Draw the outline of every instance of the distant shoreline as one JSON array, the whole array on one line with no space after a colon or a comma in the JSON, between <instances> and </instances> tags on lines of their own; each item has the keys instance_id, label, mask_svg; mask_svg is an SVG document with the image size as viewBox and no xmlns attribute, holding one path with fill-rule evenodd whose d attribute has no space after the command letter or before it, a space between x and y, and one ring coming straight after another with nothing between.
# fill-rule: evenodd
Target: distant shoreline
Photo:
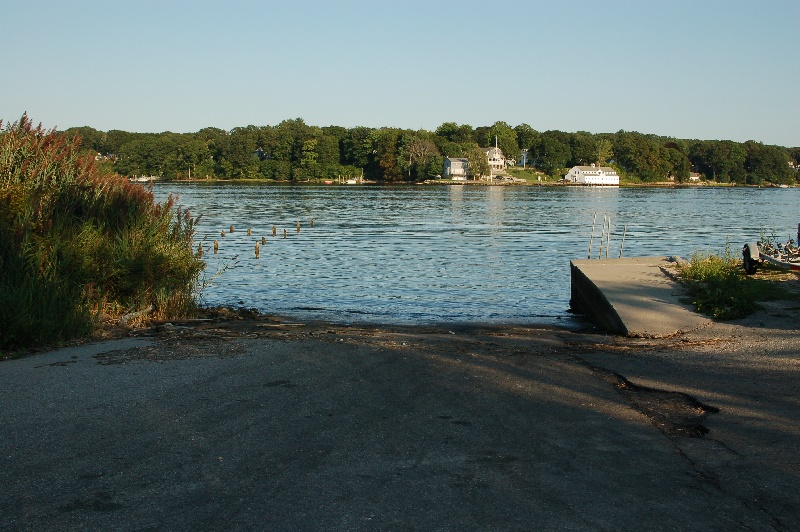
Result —
<instances>
[{"instance_id":1,"label":"distant shoreline","mask_svg":"<svg viewBox=\"0 0 800 532\"><path fill-rule=\"evenodd\" d=\"M798 185L782 185L770 184L758 185L708 182L690 183L657 182L643 183L621 183L617 185L585 185L555 181L543 181L539 183L527 182L497 182L473 181L429 180L415 183L405 182L396 182L366 183L358 185L334 184L327 184L320 182L261 179L216 179L192 179L152 180L153 183L212 184L264 184L318 186L323 187L344 187L379 186L400 186L404 187L424 185L456 186L460 185L473 186L508 186L600 188L756 188L772 188L776 189L787 188L798 188Z\"/></svg>"}]
</instances>

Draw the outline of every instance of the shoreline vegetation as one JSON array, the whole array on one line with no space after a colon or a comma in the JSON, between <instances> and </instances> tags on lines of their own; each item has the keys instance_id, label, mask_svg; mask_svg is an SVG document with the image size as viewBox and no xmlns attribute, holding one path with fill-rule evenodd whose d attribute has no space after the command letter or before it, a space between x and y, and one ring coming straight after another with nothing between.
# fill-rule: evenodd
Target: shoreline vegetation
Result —
<instances>
[{"instance_id":1,"label":"shoreline vegetation","mask_svg":"<svg viewBox=\"0 0 800 532\"><path fill-rule=\"evenodd\" d=\"M199 276L205 265L191 248L196 219L176 205L173 197L163 203L155 203L152 192L121 177L102 170L93 157L81 152L80 139L34 125L24 115L20 121L0 126L0 348L6 350L52 343L90 335L104 322L128 321L129 325L145 318L168 318L192 315L195 311Z\"/></svg>"},{"instance_id":2,"label":"shoreline vegetation","mask_svg":"<svg viewBox=\"0 0 800 532\"><path fill-rule=\"evenodd\" d=\"M590 185L567 182L556 180L543 180L539 182L533 180L493 182L476 180L456 181L445 179L435 179L415 183L403 182L365 182L361 185L396 186L425 185L458 186L527 186L560 187L627 188L795 188L800 187L800 183L781 185L772 183L752 184L721 183L709 181L704 181L693 183L676 183L671 181L661 182L631 182L621 181L619 185ZM200 178L164 180L169 183L206 184L254 185L258 184L275 185L342 186L351 186L353 185L328 184L318 181L299 181L266 179L260 178L244 179ZM160 182L154 178L151 182Z\"/></svg>"},{"instance_id":3,"label":"shoreline vegetation","mask_svg":"<svg viewBox=\"0 0 800 532\"><path fill-rule=\"evenodd\" d=\"M445 158L467 158L468 178L487 176L491 174L485 150L496 145L509 161L507 174L535 184L554 184L573 167L594 164L613 167L620 177L621 186L665 186L691 183L723 185L795 185L800 183L800 147L773 146L754 141L679 139L623 130L613 133L566 132L555 130L541 132L524 123L513 127L504 122L478 127L446 121L433 131L380 127L312 126L297 118L272 126L241 126L228 131L210 127L191 133L134 133L117 130L100 131L88 126L66 129L67 136L81 136L83 149L95 157L101 167L126 177L147 176L163 180L206 180L287 182L291 183L360 182L365 181L383 184L436 182L443 175Z\"/></svg>"},{"instance_id":4,"label":"shoreline vegetation","mask_svg":"<svg viewBox=\"0 0 800 532\"><path fill-rule=\"evenodd\" d=\"M203 266L201 255L193 250L194 227L198 219L180 208L172 196L163 203L156 203L152 191L114 171L115 162L88 148L79 133L43 129L24 115L19 121L0 125L0 351L12 351L88 337L110 326L134 327L141 324L196 317ZM297 179L276 179L234 173L224 179L214 174L213 182L250 183L265 182L299 184L316 180L310 174L292 173ZM530 185L533 179L545 186L560 185L539 170L512 169L509 173ZM413 178L422 174L409 156L408 180L376 180L381 184L423 184ZM304 141L302 152L311 159L301 159L298 166L307 170L318 142ZM430 155L438 152L434 142L415 136L416 148L427 148ZM386 173L391 170L382 158L361 160L363 175L368 174L367 168L376 160ZM741 291L741 285L727 282L713 290ZM637 183L623 182L622 186L663 186L667 184L652 181ZM763 185L768 183L730 181L719 186ZM197 146L203 152L219 139ZM212 176L208 175L191 181L211 182ZM174 181L189 180L187 176L174 175ZM245 161L255 157L247 148ZM259 164L276 160L254 158ZM403 146L400 132L393 138ZM484 133L500 132L497 125ZM295 127L305 126L301 121L294 121ZM688 276L683 281L691 286L692 281ZM705 276L700 284L709 284ZM728 256L728 267L734 263Z\"/></svg>"}]
</instances>

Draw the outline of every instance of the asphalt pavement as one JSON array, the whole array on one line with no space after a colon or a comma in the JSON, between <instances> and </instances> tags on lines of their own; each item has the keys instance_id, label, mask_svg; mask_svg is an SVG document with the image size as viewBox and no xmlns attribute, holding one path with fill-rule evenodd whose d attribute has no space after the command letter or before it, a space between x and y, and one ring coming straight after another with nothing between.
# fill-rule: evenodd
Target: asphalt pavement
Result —
<instances>
[{"instance_id":1,"label":"asphalt pavement","mask_svg":"<svg viewBox=\"0 0 800 532\"><path fill-rule=\"evenodd\" d=\"M757 360L736 351L742 329L708 329L667 342L621 339L600 334L530 328L458 329L303 328L297 327L247 334L161 335L67 348L0 363L0 484L0 530L677 530L800 530L800 492L797 331L789 327L767 334L782 334L780 344L761 343ZM690 436L669 429L647 405L669 415L673 399L699 414L696 425L707 432Z\"/></svg>"}]
</instances>

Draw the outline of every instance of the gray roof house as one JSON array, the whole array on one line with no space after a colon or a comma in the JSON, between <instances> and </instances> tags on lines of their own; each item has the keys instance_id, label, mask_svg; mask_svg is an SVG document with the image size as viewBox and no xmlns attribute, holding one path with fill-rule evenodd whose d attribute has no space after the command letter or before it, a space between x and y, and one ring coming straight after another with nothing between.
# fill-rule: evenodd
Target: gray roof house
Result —
<instances>
[{"instance_id":1,"label":"gray roof house","mask_svg":"<svg viewBox=\"0 0 800 532\"><path fill-rule=\"evenodd\" d=\"M442 174L443 178L449 178L453 180L467 180L468 163L468 159L464 158L455 158L447 157L444 161L443 172Z\"/></svg>"}]
</instances>

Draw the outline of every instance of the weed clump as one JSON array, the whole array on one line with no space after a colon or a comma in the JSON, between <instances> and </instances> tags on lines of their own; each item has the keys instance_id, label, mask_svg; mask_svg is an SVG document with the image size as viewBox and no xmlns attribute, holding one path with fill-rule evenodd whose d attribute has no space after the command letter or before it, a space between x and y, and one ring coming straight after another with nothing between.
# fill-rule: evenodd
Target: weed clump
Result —
<instances>
[{"instance_id":1,"label":"weed clump","mask_svg":"<svg viewBox=\"0 0 800 532\"><path fill-rule=\"evenodd\" d=\"M757 302L786 299L797 299L797 295L791 291L787 291L780 281L768 278L757 278L745 275L741 260L733 256L730 245L726 245L725 250L718 254L698 252L692 253L689 261L678 265L678 276L687 289L691 302L695 306L697 311L721 320L730 320L742 318L760 308Z\"/></svg>"},{"instance_id":2,"label":"weed clump","mask_svg":"<svg viewBox=\"0 0 800 532\"><path fill-rule=\"evenodd\" d=\"M101 172L93 157L79 155L80 139L34 125L25 114L19 121L8 125L0 132L0 349L40 344L88 334L97 326L101 317L112 318L134 311L152 307L152 317L167 318L190 315L195 311L197 280L205 264L192 252L195 218L175 205L173 198L161 204L155 202L152 192L119 176Z\"/></svg>"},{"instance_id":3,"label":"weed clump","mask_svg":"<svg viewBox=\"0 0 800 532\"><path fill-rule=\"evenodd\" d=\"M729 320L743 317L751 313L758 308L745 286L747 280L739 262L728 256L721 256L708 253L694 252L691 256L689 261L678 266L679 276L681 280L685 285L698 312L724 320Z\"/></svg>"}]
</instances>

